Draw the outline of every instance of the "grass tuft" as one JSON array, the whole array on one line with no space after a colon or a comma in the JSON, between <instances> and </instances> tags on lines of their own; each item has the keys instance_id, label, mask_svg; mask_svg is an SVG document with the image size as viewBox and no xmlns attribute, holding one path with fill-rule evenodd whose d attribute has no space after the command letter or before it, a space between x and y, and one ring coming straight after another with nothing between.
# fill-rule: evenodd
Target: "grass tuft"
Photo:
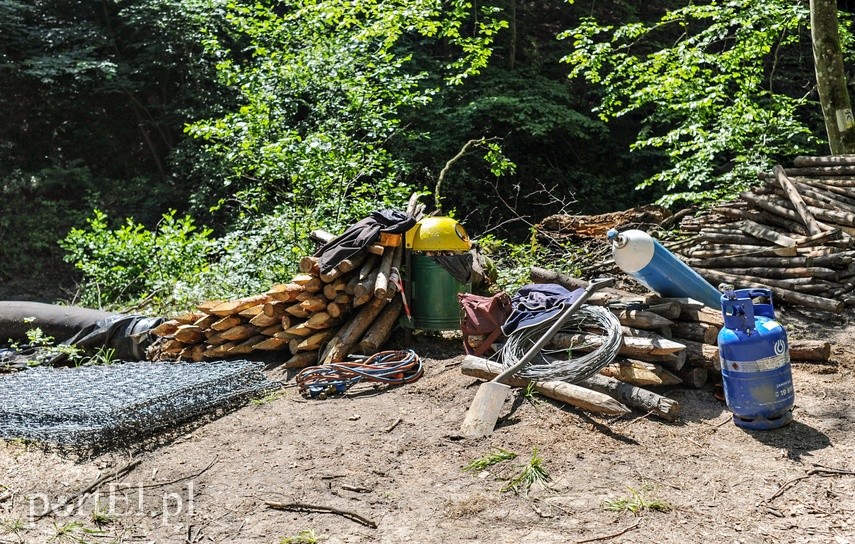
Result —
<instances>
[{"instance_id":1,"label":"grass tuft","mask_svg":"<svg viewBox=\"0 0 855 544\"><path fill-rule=\"evenodd\" d=\"M118 515L111 512L99 502L91 513L90 520L97 525L100 526L112 523L118 519Z\"/></svg>"},{"instance_id":2,"label":"grass tuft","mask_svg":"<svg viewBox=\"0 0 855 544\"><path fill-rule=\"evenodd\" d=\"M251 405L256 406L260 406L276 400L282 397L284 393L281 389L267 394L265 396L258 398L250 400Z\"/></svg>"},{"instance_id":3,"label":"grass tuft","mask_svg":"<svg viewBox=\"0 0 855 544\"><path fill-rule=\"evenodd\" d=\"M523 398L528 402L536 409L538 409L538 405L541 401L536 397L537 393L535 389L535 382L531 381L528 383L523 391Z\"/></svg>"},{"instance_id":4,"label":"grass tuft","mask_svg":"<svg viewBox=\"0 0 855 544\"><path fill-rule=\"evenodd\" d=\"M313 529L309 529L300 532L297 536L287 537L280 540L279 544L317 544L319 540L315 533Z\"/></svg>"},{"instance_id":5,"label":"grass tuft","mask_svg":"<svg viewBox=\"0 0 855 544\"><path fill-rule=\"evenodd\" d=\"M618 512L630 512L634 515L639 516L644 510L667 512L673 510L673 506L667 502L659 499L649 497L645 495L653 490L652 486L644 485L641 491L628 487L630 494L629 496L603 502L603 507L607 510Z\"/></svg>"},{"instance_id":6,"label":"grass tuft","mask_svg":"<svg viewBox=\"0 0 855 544\"><path fill-rule=\"evenodd\" d=\"M103 535L104 531L97 529L89 528L77 521L73 521L60 525L54 522L54 526L55 534L46 542L67 542L75 544L91 544L87 537L97 537Z\"/></svg>"},{"instance_id":7,"label":"grass tuft","mask_svg":"<svg viewBox=\"0 0 855 544\"><path fill-rule=\"evenodd\" d=\"M501 448L497 452L489 454L481 458L474 460L463 469L464 471L479 472L484 470L503 461L515 459L517 454Z\"/></svg>"},{"instance_id":8,"label":"grass tuft","mask_svg":"<svg viewBox=\"0 0 855 544\"><path fill-rule=\"evenodd\" d=\"M521 471L504 486L501 491L506 492L511 491L518 495L521 491L526 495L534 485L540 485L547 488L550 478L543 465L543 463L535 447L531 458L527 464L523 466Z\"/></svg>"},{"instance_id":9,"label":"grass tuft","mask_svg":"<svg viewBox=\"0 0 855 544\"><path fill-rule=\"evenodd\" d=\"M19 535L24 531L25 527L24 521L20 518L11 518L9 519L3 519L0 523L0 531L4 534L12 534Z\"/></svg>"}]
</instances>

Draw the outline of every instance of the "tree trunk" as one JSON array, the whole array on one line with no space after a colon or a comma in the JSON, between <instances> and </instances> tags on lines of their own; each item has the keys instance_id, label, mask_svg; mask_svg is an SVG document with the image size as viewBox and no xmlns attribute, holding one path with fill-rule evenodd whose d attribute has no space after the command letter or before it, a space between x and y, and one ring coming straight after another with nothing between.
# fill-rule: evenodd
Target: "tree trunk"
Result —
<instances>
[{"instance_id":1,"label":"tree trunk","mask_svg":"<svg viewBox=\"0 0 855 544\"><path fill-rule=\"evenodd\" d=\"M855 123L847 90L839 36L837 16L837 3L833 0L810 0L811 30L818 92L825 122L831 154L836 155L855 153Z\"/></svg>"},{"instance_id":2,"label":"tree trunk","mask_svg":"<svg viewBox=\"0 0 855 544\"><path fill-rule=\"evenodd\" d=\"M516 0L511 0L509 14L509 33L508 56L508 70L514 70L516 58L517 34L517 7Z\"/></svg>"}]
</instances>

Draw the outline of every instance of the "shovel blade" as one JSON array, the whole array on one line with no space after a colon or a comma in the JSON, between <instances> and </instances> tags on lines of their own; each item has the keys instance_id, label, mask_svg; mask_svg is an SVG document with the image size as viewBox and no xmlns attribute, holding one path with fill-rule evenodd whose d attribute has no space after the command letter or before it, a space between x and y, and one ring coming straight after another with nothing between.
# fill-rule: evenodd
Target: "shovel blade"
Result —
<instances>
[{"instance_id":1,"label":"shovel blade","mask_svg":"<svg viewBox=\"0 0 855 544\"><path fill-rule=\"evenodd\" d=\"M492 381L481 384L466 415L461 427L461 435L467 438L476 438L490 435L493 431L497 422L500 412L510 389L508 385Z\"/></svg>"}]
</instances>

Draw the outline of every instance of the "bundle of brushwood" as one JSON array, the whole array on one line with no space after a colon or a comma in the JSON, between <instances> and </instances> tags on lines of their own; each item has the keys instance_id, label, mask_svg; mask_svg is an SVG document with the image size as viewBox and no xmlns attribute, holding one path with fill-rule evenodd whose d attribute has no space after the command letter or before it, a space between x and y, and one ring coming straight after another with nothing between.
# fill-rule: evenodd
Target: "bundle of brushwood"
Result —
<instances>
[{"instance_id":1,"label":"bundle of brushwood","mask_svg":"<svg viewBox=\"0 0 855 544\"><path fill-rule=\"evenodd\" d=\"M244 355L258 351L287 351L289 355L282 368L301 368L320 363L340 362L351 354L371 355L380 351L396 326L403 307L403 298L399 296L400 272L404 248L402 234L381 233L379 241L366 247L350 258L342 260L328 272L321 274L318 257L306 256L300 262L300 272L287 283L274 285L265 293L230 301L211 301L200 304L196 311L186 312L166 321L152 331L161 340L152 344L147 357L152 360L180 360L195 361ZM335 236L321 229L311 233L311 238L321 244L331 241ZM407 212L419 218L425 208L412 198Z\"/></svg>"},{"instance_id":2,"label":"bundle of brushwood","mask_svg":"<svg viewBox=\"0 0 855 544\"><path fill-rule=\"evenodd\" d=\"M662 387L681 385L696 388L719 381L720 362L717 344L718 334L723 325L722 312L705 307L701 302L685 298L664 298L654 293L638 294L607 287L595 293L586 303L605 306L615 314L622 324L624 339L618 358L595 375L577 384L611 396L630 408L650 413L667 420L676 420L680 412L679 402L662 395ZM601 345L602 336L594 332L559 333L547 344L546 349L566 350L578 354L592 351ZM831 348L829 342L794 339L790 336L790 358L795 363L829 363ZM587 282L545 268L531 267L531 280L535 283L556 283L572 290L586 286ZM463 373L486 378L484 366L472 356L464 361ZM612 413L613 407L604 404L602 413ZM597 406L585 406L585 410L598 412Z\"/></svg>"},{"instance_id":3,"label":"bundle of brushwood","mask_svg":"<svg viewBox=\"0 0 855 544\"><path fill-rule=\"evenodd\" d=\"M626 210L595 215L577 215L557 214L546 217L536 226L539 237L545 241L556 243L560 245L587 239L605 240L608 230L615 228L621 230L629 228L647 229L659 225L674 215L665 208L654 205L647 205Z\"/></svg>"},{"instance_id":4,"label":"bundle of brushwood","mask_svg":"<svg viewBox=\"0 0 855 544\"><path fill-rule=\"evenodd\" d=\"M646 205L626 210L595 215L579 215L557 214L546 217L536 225L536 233L538 242L557 251L563 251L570 244L576 249L571 252L566 252L561 256L568 268L580 269L586 276L609 275L617 268L610 256L611 246L606 242L607 232L613 228L620 230L639 229L650 232L661 227L666 228L679 222L679 218L687 212L672 213L666 209L655 205Z\"/></svg>"},{"instance_id":5,"label":"bundle of brushwood","mask_svg":"<svg viewBox=\"0 0 855 544\"><path fill-rule=\"evenodd\" d=\"M797 157L794 168L787 169L777 166L769 173L760 174L763 185L741 194L738 200L721 205L700 216L682 219L681 231L692 236L677 243L666 243L666 247L682 256L687 263L714 285L729 283L738 288L765 287L771 289L776 301L839 314L846 305L855 305L855 178L855 155L820 157Z\"/></svg>"}]
</instances>

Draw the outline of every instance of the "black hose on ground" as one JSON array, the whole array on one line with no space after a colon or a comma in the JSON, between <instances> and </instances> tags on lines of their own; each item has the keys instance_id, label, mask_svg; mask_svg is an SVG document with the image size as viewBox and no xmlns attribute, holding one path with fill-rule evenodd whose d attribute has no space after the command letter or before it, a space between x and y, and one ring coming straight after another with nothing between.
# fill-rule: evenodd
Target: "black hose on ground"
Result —
<instances>
[{"instance_id":1,"label":"black hose on ground","mask_svg":"<svg viewBox=\"0 0 855 544\"><path fill-rule=\"evenodd\" d=\"M80 331L95 324L100 320L119 314L72 306L63 306L27 301L0 301L0 344L9 341L25 341L27 337L27 331L36 328L41 329L44 334L53 337L58 343L75 335Z\"/></svg>"},{"instance_id":2,"label":"black hose on ground","mask_svg":"<svg viewBox=\"0 0 855 544\"><path fill-rule=\"evenodd\" d=\"M68 345L73 345L85 351L94 352L101 348L111 349L115 358L121 360L144 360L146 349L153 340L150 330L162 323L163 318L111 313L83 308L61 306L31 302L8 302L0 301L0 341L12 340L17 341L27 340L26 331L39 327L45 335L53 337L56 342ZM48 364L56 365L63 362L69 357L64 352L53 357Z\"/></svg>"}]
</instances>

